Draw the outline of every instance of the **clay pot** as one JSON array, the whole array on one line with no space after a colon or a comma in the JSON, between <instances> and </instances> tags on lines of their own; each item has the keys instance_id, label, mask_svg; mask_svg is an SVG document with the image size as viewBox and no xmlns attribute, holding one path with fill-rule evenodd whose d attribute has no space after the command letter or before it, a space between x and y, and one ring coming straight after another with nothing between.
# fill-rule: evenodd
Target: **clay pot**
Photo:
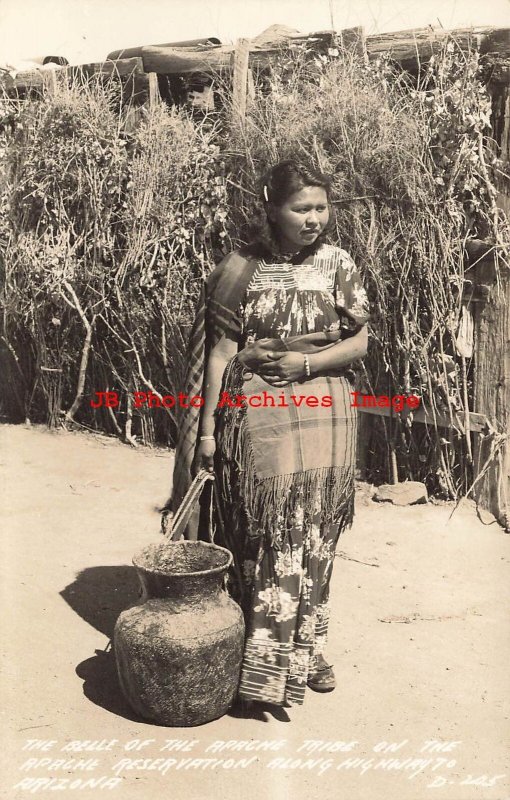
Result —
<instances>
[{"instance_id":1,"label":"clay pot","mask_svg":"<svg viewBox=\"0 0 510 800\"><path fill-rule=\"evenodd\" d=\"M169 726L194 726L216 719L226 712L236 696L244 644L244 620L240 608L222 589L223 578L232 560L231 552L221 547L199 541L181 541L149 545L133 558L144 593L141 603L121 613L115 626L114 647L121 688L132 708L144 718Z\"/></svg>"}]
</instances>

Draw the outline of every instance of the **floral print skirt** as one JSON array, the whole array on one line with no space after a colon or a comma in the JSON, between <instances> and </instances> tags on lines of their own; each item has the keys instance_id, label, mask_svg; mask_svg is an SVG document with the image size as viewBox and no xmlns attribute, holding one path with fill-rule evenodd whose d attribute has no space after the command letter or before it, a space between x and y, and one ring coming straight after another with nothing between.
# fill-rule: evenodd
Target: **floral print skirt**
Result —
<instances>
[{"instance_id":1,"label":"floral print skirt","mask_svg":"<svg viewBox=\"0 0 510 800\"><path fill-rule=\"evenodd\" d=\"M322 653L326 644L329 616L329 587L339 527L337 523L322 530L316 520L319 511L307 515L302 507L298 506L295 516L286 526L285 543L280 551L264 547L262 541L252 540L247 550L243 565L243 574L247 591L248 607L246 611L248 628L239 693L241 697L279 704L286 702L299 704L303 702L308 674L313 669L313 657Z\"/></svg>"},{"instance_id":2,"label":"floral print skirt","mask_svg":"<svg viewBox=\"0 0 510 800\"><path fill-rule=\"evenodd\" d=\"M239 535L225 543L233 551L238 575L237 580L231 579L231 593L243 608L246 622L246 639L239 691L239 697L281 705L285 703L303 704L308 674L314 670L314 657L323 653L327 639L329 616L329 589L336 547L342 524L320 524L320 501L319 496L315 505L306 509L299 502L291 519L276 521L282 543L279 549L271 546L263 536L257 536L245 517L242 524L236 527Z\"/></svg>"}]
</instances>

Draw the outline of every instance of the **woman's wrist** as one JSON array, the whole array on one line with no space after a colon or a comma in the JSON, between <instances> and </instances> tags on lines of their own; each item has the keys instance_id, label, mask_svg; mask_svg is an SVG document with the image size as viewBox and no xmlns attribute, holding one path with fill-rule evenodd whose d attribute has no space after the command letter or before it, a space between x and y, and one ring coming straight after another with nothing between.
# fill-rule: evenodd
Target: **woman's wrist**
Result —
<instances>
[{"instance_id":1,"label":"woman's wrist","mask_svg":"<svg viewBox=\"0 0 510 800\"><path fill-rule=\"evenodd\" d=\"M204 427L200 429L198 438L201 440L205 438L213 438L214 436L214 425L210 426L204 426Z\"/></svg>"},{"instance_id":2,"label":"woman's wrist","mask_svg":"<svg viewBox=\"0 0 510 800\"><path fill-rule=\"evenodd\" d=\"M240 350L234 357L237 361L243 368L246 366L245 361L243 354L243 350Z\"/></svg>"},{"instance_id":3,"label":"woman's wrist","mask_svg":"<svg viewBox=\"0 0 510 800\"><path fill-rule=\"evenodd\" d=\"M202 418L201 424L199 430L199 435L198 437L200 441L204 438L209 438L214 437L215 425L215 420L213 416L209 417L207 414L207 418Z\"/></svg>"}]
</instances>

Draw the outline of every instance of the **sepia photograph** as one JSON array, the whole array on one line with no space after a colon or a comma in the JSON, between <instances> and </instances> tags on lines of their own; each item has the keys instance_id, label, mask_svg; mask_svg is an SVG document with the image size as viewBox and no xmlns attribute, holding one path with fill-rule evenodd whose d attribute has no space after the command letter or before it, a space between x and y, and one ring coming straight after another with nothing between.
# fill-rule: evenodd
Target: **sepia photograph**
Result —
<instances>
[{"instance_id":1,"label":"sepia photograph","mask_svg":"<svg viewBox=\"0 0 510 800\"><path fill-rule=\"evenodd\" d=\"M234 794L256 800L510 800L510 0L60 0L0 0L0 492L2 620L1 629L2 799L23 800L29 797L214 800Z\"/></svg>"}]
</instances>

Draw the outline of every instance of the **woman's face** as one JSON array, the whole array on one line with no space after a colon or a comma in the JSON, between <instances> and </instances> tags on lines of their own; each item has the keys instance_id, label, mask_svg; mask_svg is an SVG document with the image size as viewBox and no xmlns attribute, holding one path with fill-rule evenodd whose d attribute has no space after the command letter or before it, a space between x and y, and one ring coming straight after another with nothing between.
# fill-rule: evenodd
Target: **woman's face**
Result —
<instances>
[{"instance_id":1,"label":"woman's face","mask_svg":"<svg viewBox=\"0 0 510 800\"><path fill-rule=\"evenodd\" d=\"M269 212L269 217L278 227L281 247L283 251L297 252L305 246L312 244L327 225L329 218L329 207L326 191L321 187L309 186L291 195L283 205L272 208Z\"/></svg>"}]
</instances>

